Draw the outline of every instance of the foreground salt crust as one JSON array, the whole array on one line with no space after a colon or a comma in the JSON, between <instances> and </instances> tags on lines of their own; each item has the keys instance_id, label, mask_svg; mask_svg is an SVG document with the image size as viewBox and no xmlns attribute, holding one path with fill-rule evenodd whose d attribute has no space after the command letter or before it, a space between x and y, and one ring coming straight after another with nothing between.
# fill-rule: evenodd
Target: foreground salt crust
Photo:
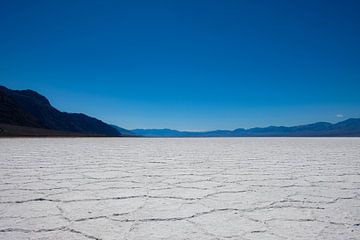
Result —
<instances>
[{"instance_id":1,"label":"foreground salt crust","mask_svg":"<svg viewBox=\"0 0 360 240\"><path fill-rule=\"evenodd\" d=\"M0 239L360 239L360 138L264 138L158 139L50 138L46 139L0 139Z\"/></svg>"}]
</instances>

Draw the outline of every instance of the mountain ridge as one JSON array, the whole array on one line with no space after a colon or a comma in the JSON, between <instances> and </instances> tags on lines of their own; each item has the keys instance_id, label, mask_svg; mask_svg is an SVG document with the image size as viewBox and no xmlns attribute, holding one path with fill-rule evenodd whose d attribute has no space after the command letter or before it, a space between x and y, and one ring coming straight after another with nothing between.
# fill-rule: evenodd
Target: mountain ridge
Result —
<instances>
[{"instance_id":1,"label":"mountain ridge","mask_svg":"<svg viewBox=\"0 0 360 240\"><path fill-rule=\"evenodd\" d=\"M121 134L114 128L100 120L82 113L72 113L62 112L52 106L49 100L44 96L32 90L12 90L0 85L0 123L4 124L1 131L2 135L31 135L36 133L35 129L39 129L39 134L45 133L50 135L54 134L58 135L93 136L121 136ZM13 127L8 128L11 126L17 126L25 131L28 129L32 129L29 133L18 131Z\"/></svg>"},{"instance_id":2,"label":"mountain ridge","mask_svg":"<svg viewBox=\"0 0 360 240\"><path fill-rule=\"evenodd\" d=\"M282 126L271 126L262 128L258 127L246 129L244 128L239 128L232 130L222 130L191 132L193 131L180 131L172 129L134 129L129 131L147 137L311 137L342 136L360 136L360 118L351 118L337 123L319 122L288 127Z\"/></svg>"}]
</instances>

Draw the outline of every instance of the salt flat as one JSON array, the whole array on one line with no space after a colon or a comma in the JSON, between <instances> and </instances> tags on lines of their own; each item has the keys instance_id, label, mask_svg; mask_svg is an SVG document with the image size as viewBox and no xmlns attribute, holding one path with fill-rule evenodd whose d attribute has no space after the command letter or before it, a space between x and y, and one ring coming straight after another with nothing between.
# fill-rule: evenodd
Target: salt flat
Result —
<instances>
[{"instance_id":1,"label":"salt flat","mask_svg":"<svg viewBox=\"0 0 360 240\"><path fill-rule=\"evenodd\" d=\"M360 239L360 138L255 138L171 139L115 138L60 138L18 139L0 139L0 239L262 239Z\"/></svg>"}]
</instances>

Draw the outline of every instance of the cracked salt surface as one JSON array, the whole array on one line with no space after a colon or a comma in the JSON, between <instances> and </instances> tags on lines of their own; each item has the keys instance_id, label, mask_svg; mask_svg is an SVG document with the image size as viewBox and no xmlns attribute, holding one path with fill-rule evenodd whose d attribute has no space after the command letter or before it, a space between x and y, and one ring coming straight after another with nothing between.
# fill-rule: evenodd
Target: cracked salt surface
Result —
<instances>
[{"instance_id":1,"label":"cracked salt surface","mask_svg":"<svg viewBox=\"0 0 360 240\"><path fill-rule=\"evenodd\" d=\"M0 239L197 239L360 239L360 138L233 138L165 139L63 138L30 139L0 139Z\"/></svg>"}]
</instances>

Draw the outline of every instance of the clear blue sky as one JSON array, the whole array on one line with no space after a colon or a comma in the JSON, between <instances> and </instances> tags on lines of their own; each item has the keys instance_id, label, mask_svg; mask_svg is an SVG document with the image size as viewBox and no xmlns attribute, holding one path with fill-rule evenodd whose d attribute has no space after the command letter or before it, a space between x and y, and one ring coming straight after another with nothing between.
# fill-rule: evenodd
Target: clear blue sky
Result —
<instances>
[{"instance_id":1,"label":"clear blue sky","mask_svg":"<svg viewBox=\"0 0 360 240\"><path fill-rule=\"evenodd\" d=\"M65 111L85 113L126 128L170 128L192 130L222 129L274 125L290 125L320 121L336 122L349 117L360 117L360 1L275 0L219 1L172 0L156 1L93 1L89 0L27 1L8 0L0 2L0 84L15 89L33 89L48 97L54 106Z\"/></svg>"}]
</instances>

